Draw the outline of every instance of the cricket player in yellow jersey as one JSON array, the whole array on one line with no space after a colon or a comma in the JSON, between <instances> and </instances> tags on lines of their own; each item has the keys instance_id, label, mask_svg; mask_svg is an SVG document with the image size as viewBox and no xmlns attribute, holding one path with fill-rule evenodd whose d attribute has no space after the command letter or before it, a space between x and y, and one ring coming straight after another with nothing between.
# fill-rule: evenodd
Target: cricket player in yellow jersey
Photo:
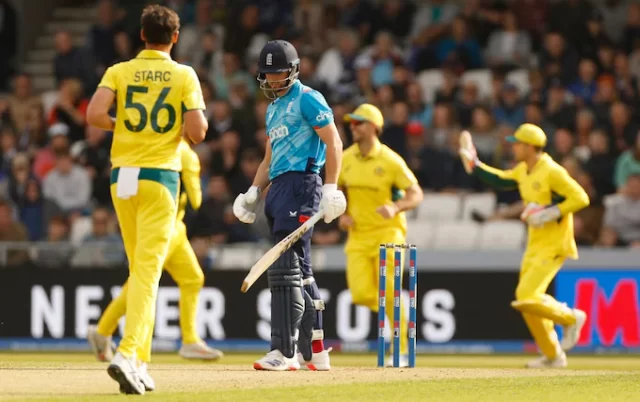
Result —
<instances>
[{"instance_id":1,"label":"cricket player in yellow jersey","mask_svg":"<svg viewBox=\"0 0 640 402\"><path fill-rule=\"evenodd\" d=\"M522 199L526 206L520 218L528 224L528 241L521 265L520 276L512 307L521 312L532 335L543 356L528 363L527 368L558 368L568 366L565 352L575 347L587 315L581 310L569 308L546 293L548 286L562 266L566 258L577 259L578 255L573 229L573 214L589 205L589 198L585 191L565 170L543 151L547 141L546 136L541 128L532 124L523 124L507 140L513 144L513 153L518 164L511 170L499 170L488 166L479 161L470 134L464 131L460 138L460 154L466 171L475 175L490 185L501 189L518 188ZM562 342L559 342L554 323L564 327Z\"/></svg>"},{"instance_id":2,"label":"cricket player in yellow jersey","mask_svg":"<svg viewBox=\"0 0 640 402\"><path fill-rule=\"evenodd\" d=\"M345 116L345 120L350 123L354 144L344 152L338 184L347 194L347 211L339 219L340 228L349 232L345 250L347 261L347 282L354 304L367 307L374 312L378 312L378 289L379 245L386 243L404 244L406 237L406 220L404 212L414 208L423 200L423 192L414 175L402 157L380 142L379 138L384 124L383 116L379 109L370 104L362 104L352 113ZM400 322L401 332L400 357L400 366L408 367L408 353L407 320L402 307ZM394 264L388 264L387 289L393 289L394 273ZM393 305L393 292L387 292L387 305ZM389 308L386 312L390 322L394 322L393 309ZM403 191L404 197L394 200L399 191ZM391 359L386 364L391 365Z\"/></svg>"},{"instance_id":3,"label":"cricket player in yellow jersey","mask_svg":"<svg viewBox=\"0 0 640 402\"><path fill-rule=\"evenodd\" d=\"M208 126L203 111L205 107L199 82L194 69L171 60L170 53L173 44L177 42L180 23L177 14L169 8L151 4L144 9L141 19L141 37L146 47L134 59L114 65L106 71L88 107L87 118L89 124L113 132L111 188L112 199L119 222L129 265L125 329L117 353L108 368L109 375L120 384L120 392L144 395L145 385L137 367L137 357L150 355L158 285L175 227L181 158L178 150L183 132L194 143L202 142ZM116 105L115 120L108 114L114 100Z\"/></svg>"},{"instance_id":4,"label":"cricket player in yellow jersey","mask_svg":"<svg viewBox=\"0 0 640 402\"><path fill-rule=\"evenodd\" d=\"M204 276L201 268L187 237L186 227L183 221L188 201L194 210L200 209L202 201L202 193L200 181L200 162L197 155L191 148L185 140L181 144L179 150L182 162L181 178L181 190L178 207L176 225L164 268L172 277L178 286L180 291L179 307L180 311L180 324L182 335L182 346L179 353L185 359L216 360L222 357L222 352L207 346L198 336L196 326L196 315L200 290L204 284ZM88 340L99 361L109 361L113 358L112 343L112 335L116 329L120 318L126 314L127 292L128 286L126 282L117 298L113 300L105 310L96 327L90 327L88 333ZM139 355L139 359L142 363L139 368L142 373L147 371L147 364L150 360L150 355Z\"/></svg>"}]
</instances>

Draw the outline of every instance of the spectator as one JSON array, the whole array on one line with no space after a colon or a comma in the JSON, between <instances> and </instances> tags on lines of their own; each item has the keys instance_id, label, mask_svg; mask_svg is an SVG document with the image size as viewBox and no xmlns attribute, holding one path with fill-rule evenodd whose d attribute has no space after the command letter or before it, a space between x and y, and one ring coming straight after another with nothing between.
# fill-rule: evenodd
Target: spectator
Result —
<instances>
[{"instance_id":1,"label":"spectator","mask_svg":"<svg viewBox=\"0 0 640 402\"><path fill-rule=\"evenodd\" d=\"M17 139L15 134L11 127L6 127L1 129L0 136L0 177L6 177L9 173L11 169L13 159L18 152L17 147Z\"/></svg>"},{"instance_id":2,"label":"spectator","mask_svg":"<svg viewBox=\"0 0 640 402\"><path fill-rule=\"evenodd\" d=\"M16 205L22 205L26 198L27 183L31 180L36 178L31 174L30 169L29 158L24 153L19 153L14 156L12 162L11 171L9 175L8 184L8 191L11 201Z\"/></svg>"},{"instance_id":3,"label":"spectator","mask_svg":"<svg viewBox=\"0 0 640 402\"><path fill-rule=\"evenodd\" d=\"M323 53L318 64L317 71L317 78L327 83L332 91L337 91L339 85L348 85L354 81L355 73L355 64L359 42L358 34L354 31L347 30L343 30L339 32L336 45L330 48Z\"/></svg>"},{"instance_id":4,"label":"spectator","mask_svg":"<svg viewBox=\"0 0 640 402\"><path fill-rule=\"evenodd\" d=\"M616 189L612 181L614 174L615 158L611 156L609 142L609 140L605 132L601 130L594 130L589 137L589 158L585 164L585 169L592 179L597 196L597 200L592 200L592 205L606 196L615 192ZM640 173L640 161L636 171Z\"/></svg>"},{"instance_id":5,"label":"spectator","mask_svg":"<svg viewBox=\"0 0 640 402\"><path fill-rule=\"evenodd\" d=\"M122 243L120 237L115 234L110 226L113 221L111 214L105 207L98 207L93 211L91 219L91 231L83 240L84 243L93 242Z\"/></svg>"},{"instance_id":6,"label":"spectator","mask_svg":"<svg viewBox=\"0 0 640 402\"><path fill-rule=\"evenodd\" d=\"M374 19L374 10L370 2L354 0L337 1L337 7L338 25L350 28L356 30L360 37L367 43L371 42L375 34L372 30L372 25L371 23Z\"/></svg>"},{"instance_id":7,"label":"spectator","mask_svg":"<svg viewBox=\"0 0 640 402\"><path fill-rule=\"evenodd\" d=\"M627 1L617 0L607 0L602 2L597 2L599 10L603 17L604 27L606 34L616 43L620 43L624 37L624 26L626 21L629 8L629 5Z\"/></svg>"},{"instance_id":8,"label":"spectator","mask_svg":"<svg viewBox=\"0 0 640 402\"><path fill-rule=\"evenodd\" d=\"M597 86L595 80L597 72L595 63L589 59L584 59L580 61L579 68L579 76L568 88L570 93L575 97L576 102L580 105L590 105L596 93Z\"/></svg>"},{"instance_id":9,"label":"spectator","mask_svg":"<svg viewBox=\"0 0 640 402\"><path fill-rule=\"evenodd\" d=\"M567 101L566 93L563 85L559 78L553 78L550 83L547 95L547 100L545 109L545 113L550 123L559 128L564 127L569 127L572 125L575 118L575 106Z\"/></svg>"},{"instance_id":10,"label":"spectator","mask_svg":"<svg viewBox=\"0 0 640 402\"><path fill-rule=\"evenodd\" d=\"M23 242L28 240L28 233L25 227L20 223L15 221L13 217L13 212L10 205L5 201L0 200L0 241L5 242ZM6 261L6 265L11 266L25 264L29 259L26 249L12 248L7 251Z\"/></svg>"},{"instance_id":11,"label":"spectator","mask_svg":"<svg viewBox=\"0 0 640 402\"><path fill-rule=\"evenodd\" d=\"M640 133L636 135L635 147L622 153L618 158L615 165L615 178L614 182L617 189L621 190L623 186L627 183L629 177L633 175L640 175Z\"/></svg>"},{"instance_id":12,"label":"spectator","mask_svg":"<svg viewBox=\"0 0 640 402\"><path fill-rule=\"evenodd\" d=\"M309 56L302 56L300 59L300 64L299 79L303 84L315 89L325 96L326 99L330 99L330 91L328 85L317 76L316 60Z\"/></svg>"},{"instance_id":13,"label":"spectator","mask_svg":"<svg viewBox=\"0 0 640 402\"><path fill-rule=\"evenodd\" d=\"M535 49L538 49L539 43L539 38L543 37L549 10L549 0L514 0L510 2L511 10L515 15L517 20L518 26L527 31L532 39L532 44Z\"/></svg>"},{"instance_id":14,"label":"spectator","mask_svg":"<svg viewBox=\"0 0 640 402\"><path fill-rule=\"evenodd\" d=\"M493 111L496 121L500 125L507 125L513 128L516 128L525 122L525 110L519 98L518 88L514 85L508 82L506 82L503 87L499 105L495 107Z\"/></svg>"},{"instance_id":15,"label":"spectator","mask_svg":"<svg viewBox=\"0 0 640 402\"><path fill-rule=\"evenodd\" d=\"M211 0L197 0L195 7L195 23L187 23L183 22L183 26L180 30L180 39L177 44L176 59L180 62L188 62L194 64L194 55L198 54L202 51L201 47L203 35L213 30L216 42L215 46L217 50L222 44L221 35L222 31L222 27L214 24L212 2Z\"/></svg>"},{"instance_id":16,"label":"spectator","mask_svg":"<svg viewBox=\"0 0 640 402\"><path fill-rule=\"evenodd\" d=\"M457 17L453 20L450 37L440 40L436 49L436 56L439 62L443 67L451 69L459 74L468 69L480 68L482 65L482 58L480 48L477 40L468 35L468 29L466 21L461 17Z\"/></svg>"},{"instance_id":17,"label":"spectator","mask_svg":"<svg viewBox=\"0 0 640 402\"><path fill-rule=\"evenodd\" d=\"M326 19L325 14L325 10L323 4L312 0L301 0L293 12L293 17L296 29L303 32L304 42L310 44L310 48L313 53L317 53L324 47L325 43L326 27L323 23Z\"/></svg>"},{"instance_id":18,"label":"spectator","mask_svg":"<svg viewBox=\"0 0 640 402\"><path fill-rule=\"evenodd\" d=\"M219 46L219 41L214 31L210 30L203 32L200 45L190 55L188 61L194 68L201 79L209 80L213 82L216 76L223 68L223 53Z\"/></svg>"},{"instance_id":19,"label":"spectator","mask_svg":"<svg viewBox=\"0 0 640 402\"><path fill-rule=\"evenodd\" d=\"M117 24L116 17L116 6L112 0L100 0L97 7L98 15L98 22L91 27L89 34L89 45L96 60L99 77L103 74L107 67L111 66L118 58L115 47L115 39L116 33L123 29Z\"/></svg>"},{"instance_id":20,"label":"spectator","mask_svg":"<svg viewBox=\"0 0 640 402\"><path fill-rule=\"evenodd\" d=\"M215 92L211 84L206 80L200 80L200 84L202 91L203 99L205 104L205 108L204 113L206 119L209 120L212 118L212 114L215 96Z\"/></svg>"},{"instance_id":21,"label":"spectator","mask_svg":"<svg viewBox=\"0 0 640 402\"><path fill-rule=\"evenodd\" d=\"M435 104L442 103L451 103L455 102L458 98L458 94L460 89L458 76L453 70L449 69L445 69L443 72L444 81L441 87L436 91L435 100Z\"/></svg>"},{"instance_id":22,"label":"spectator","mask_svg":"<svg viewBox=\"0 0 640 402\"><path fill-rule=\"evenodd\" d=\"M529 65L531 56L531 41L527 32L519 30L515 14L511 12L506 12L503 17L503 29L494 31L489 38L489 43L485 54L487 60L487 64L492 67L501 67L509 69L520 67L526 67Z\"/></svg>"},{"instance_id":23,"label":"spectator","mask_svg":"<svg viewBox=\"0 0 640 402\"><path fill-rule=\"evenodd\" d=\"M37 262L39 266L45 266L49 268L60 268L68 265L73 252L69 244L67 244L69 233L69 221L63 216L55 216L48 222L47 237L46 241L51 244L46 248L38 251ZM66 243L64 244L54 244L56 243Z\"/></svg>"},{"instance_id":24,"label":"spectator","mask_svg":"<svg viewBox=\"0 0 640 402\"><path fill-rule=\"evenodd\" d=\"M49 116L48 123L52 125L59 122L65 124L69 127L68 140L72 144L83 139L84 135L86 120L86 113L88 105L88 100L83 97L82 82L76 79L69 78L62 81L60 87L58 99Z\"/></svg>"},{"instance_id":25,"label":"spectator","mask_svg":"<svg viewBox=\"0 0 640 402\"><path fill-rule=\"evenodd\" d=\"M11 119L14 126L19 133L25 130L29 121L28 116L30 108L36 105L40 104L40 99L32 94L32 85L30 76L23 74L19 74L13 78L13 90L11 95L7 97Z\"/></svg>"},{"instance_id":26,"label":"spectator","mask_svg":"<svg viewBox=\"0 0 640 402\"><path fill-rule=\"evenodd\" d=\"M259 31L260 15L260 11L257 5L249 3L242 8L239 16L232 16L227 20L228 24L225 30L227 32L233 32L233 34L225 36L224 47L225 53L230 53L234 54L239 58L243 58L253 38Z\"/></svg>"},{"instance_id":27,"label":"spectator","mask_svg":"<svg viewBox=\"0 0 640 402\"><path fill-rule=\"evenodd\" d=\"M438 39L442 35L449 29L450 25L456 16L458 9L457 5L445 0L433 0L429 2L422 2L414 16L411 31L411 36L414 41L424 45Z\"/></svg>"},{"instance_id":28,"label":"spectator","mask_svg":"<svg viewBox=\"0 0 640 402\"><path fill-rule=\"evenodd\" d=\"M35 154L36 150L46 145L47 137L47 125L45 120L44 111L41 103L37 103L28 108L27 119L27 123L23 131L19 133L18 148L22 151L27 151L31 155Z\"/></svg>"},{"instance_id":29,"label":"spectator","mask_svg":"<svg viewBox=\"0 0 640 402\"><path fill-rule=\"evenodd\" d=\"M24 192L23 196L17 204L18 212L21 221L27 229L29 241L39 241L44 239L46 214L45 213L45 207L39 183L35 178L28 178L24 186Z\"/></svg>"},{"instance_id":30,"label":"spectator","mask_svg":"<svg viewBox=\"0 0 640 402\"><path fill-rule=\"evenodd\" d=\"M56 85L59 87L64 79L69 78L76 78L81 81L86 95L92 94L96 84L96 71L93 63L86 52L74 45L70 33L66 31L59 31L55 36L55 41L56 55L54 59L54 73L56 81Z\"/></svg>"},{"instance_id":31,"label":"spectator","mask_svg":"<svg viewBox=\"0 0 640 402\"><path fill-rule=\"evenodd\" d=\"M114 64L127 61L135 57L135 53L133 49L133 45L131 42L130 36L124 31L119 31L114 36L114 40L115 58L112 64Z\"/></svg>"},{"instance_id":32,"label":"spectator","mask_svg":"<svg viewBox=\"0 0 640 402\"><path fill-rule=\"evenodd\" d=\"M556 128L552 123L548 121L546 116L544 115L541 104L534 102L529 102L525 107L525 122L534 124L542 128L549 140L553 140L553 133L555 132Z\"/></svg>"},{"instance_id":33,"label":"spectator","mask_svg":"<svg viewBox=\"0 0 640 402\"><path fill-rule=\"evenodd\" d=\"M206 198L197 213L195 220L196 225L193 229L193 236L197 238L205 239L207 244L222 244L226 242L228 238L228 225L225 219L225 211L231 207L231 199L224 176L213 176L209 181L207 188Z\"/></svg>"},{"instance_id":34,"label":"spectator","mask_svg":"<svg viewBox=\"0 0 640 402\"><path fill-rule=\"evenodd\" d=\"M222 99L228 100L229 94L229 85L231 81L242 80L245 82L250 94L253 96L257 90L255 77L251 76L245 71L241 69L240 62L237 55L234 53L225 53L223 56L223 69L214 72L213 82L216 90L216 96Z\"/></svg>"},{"instance_id":35,"label":"spectator","mask_svg":"<svg viewBox=\"0 0 640 402\"><path fill-rule=\"evenodd\" d=\"M351 103L356 105L364 103L375 103L375 99L376 93L373 84L371 70L372 72L373 63L369 57L361 56L354 62L355 75L356 73L354 87L352 90L352 95ZM332 97L327 98L332 100Z\"/></svg>"},{"instance_id":36,"label":"spectator","mask_svg":"<svg viewBox=\"0 0 640 402\"><path fill-rule=\"evenodd\" d=\"M598 56L597 63L598 61L599 71L600 75L613 75L615 71L614 70L614 64L615 50L613 46L607 43L601 43L598 49Z\"/></svg>"},{"instance_id":37,"label":"spectator","mask_svg":"<svg viewBox=\"0 0 640 402\"><path fill-rule=\"evenodd\" d=\"M543 75L540 70L530 70L528 75L529 81L529 92L525 97L525 101L529 103L534 103L542 105L546 103L545 80Z\"/></svg>"},{"instance_id":38,"label":"spectator","mask_svg":"<svg viewBox=\"0 0 640 402\"><path fill-rule=\"evenodd\" d=\"M46 147L37 151L34 159L33 170L35 175L38 180L42 181L55 165L56 154L59 153L68 151L69 147L69 142L67 137L69 132L68 126L63 123L57 123L48 128L49 143Z\"/></svg>"},{"instance_id":39,"label":"spectator","mask_svg":"<svg viewBox=\"0 0 640 402\"><path fill-rule=\"evenodd\" d=\"M247 86L247 82L242 77L235 77L229 84L229 103L232 109L232 118L236 121L243 121L254 109L254 97ZM249 146L253 144L244 129L247 125L246 122L243 126L243 132L241 136L241 142L244 147Z\"/></svg>"},{"instance_id":40,"label":"spectator","mask_svg":"<svg viewBox=\"0 0 640 402\"><path fill-rule=\"evenodd\" d=\"M110 193L110 175L111 171L110 158L111 139L109 138L104 130L91 126L87 126L86 131L86 139L78 160L79 165L83 166L91 180L93 189L92 198L96 200L99 205L108 206L112 204Z\"/></svg>"},{"instance_id":41,"label":"spectator","mask_svg":"<svg viewBox=\"0 0 640 402\"><path fill-rule=\"evenodd\" d=\"M377 33L383 31L387 31L397 38L406 38L410 32L411 28L412 19L415 14L415 6L412 1L404 0L392 0L381 3L375 13L373 32Z\"/></svg>"},{"instance_id":42,"label":"spectator","mask_svg":"<svg viewBox=\"0 0 640 402\"><path fill-rule=\"evenodd\" d=\"M209 142L213 150L218 143L218 141L223 133L239 125L233 121L231 106L226 100L216 99L213 104L212 117L210 121L205 141Z\"/></svg>"},{"instance_id":43,"label":"spectator","mask_svg":"<svg viewBox=\"0 0 640 402\"><path fill-rule=\"evenodd\" d=\"M481 160L489 161L493 160L499 145L499 135L498 128L490 109L482 106L478 106L473 110L472 119L471 131L473 134L474 144Z\"/></svg>"},{"instance_id":44,"label":"spectator","mask_svg":"<svg viewBox=\"0 0 640 402\"><path fill-rule=\"evenodd\" d=\"M262 157L257 149L253 148L250 148L243 151L240 158L239 169L231 178L230 176L229 185L231 195L234 199L239 194L243 192L252 185L255 176L262 161Z\"/></svg>"},{"instance_id":45,"label":"spectator","mask_svg":"<svg viewBox=\"0 0 640 402\"><path fill-rule=\"evenodd\" d=\"M586 28L584 23L592 13L593 8L589 2L585 0L561 0L552 4L550 11L548 25L551 30L559 32L571 43L577 43L585 34Z\"/></svg>"},{"instance_id":46,"label":"spectator","mask_svg":"<svg viewBox=\"0 0 640 402\"><path fill-rule=\"evenodd\" d=\"M629 67L629 61L627 55L622 52L617 52L614 61L614 72L617 90L620 95L620 99L627 104L636 104L640 97L638 91L638 81L636 77L634 77Z\"/></svg>"},{"instance_id":47,"label":"spectator","mask_svg":"<svg viewBox=\"0 0 640 402\"><path fill-rule=\"evenodd\" d=\"M638 48L638 42L640 42L640 4L636 3L632 3L628 6L626 18L626 23L624 26L623 37L624 49L626 53L630 53Z\"/></svg>"},{"instance_id":48,"label":"spectator","mask_svg":"<svg viewBox=\"0 0 640 402\"><path fill-rule=\"evenodd\" d=\"M433 123L429 130L427 130L427 136L430 146L437 149L448 149L453 136L457 138L459 131L452 106L446 103L436 104L434 110L433 119Z\"/></svg>"},{"instance_id":49,"label":"spectator","mask_svg":"<svg viewBox=\"0 0 640 402\"><path fill-rule=\"evenodd\" d=\"M594 11L589 17L586 22L587 31L577 44L577 49L581 57L589 59L596 59L598 55L598 49L602 44L613 45L611 40L604 31L602 14L598 11Z\"/></svg>"},{"instance_id":50,"label":"spectator","mask_svg":"<svg viewBox=\"0 0 640 402\"><path fill-rule=\"evenodd\" d=\"M88 207L92 190L91 180L86 170L79 166L74 164L71 156L68 151L61 151L56 156L56 160L54 169L48 173L43 182L43 193L45 198L55 203L65 214L69 214L73 217L78 216L81 211Z\"/></svg>"},{"instance_id":51,"label":"spectator","mask_svg":"<svg viewBox=\"0 0 640 402\"><path fill-rule=\"evenodd\" d=\"M628 105L616 100L612 105L610 110L608 131L613 138L614 143L614 147L613 151L617 154L623 152L635 144L638 131L638 126L632 121Z\"/></svg>"},{"instance_id":52,"label":"spectator","mask_svg":"<svg viewBox=\"0 0 640 402\"><path fill-rule=\"evenodd\" d=\"M611 76L606 75L601 77L597 81L597 91L593 101L592 108L596 117L596 120L599 125L606 125L609 120L610 111L611 107L618 96L614 80Z\"/></svg>"},{"instance_id":53,"label":"spectator","mask_svg":"<svg viewBox=\"0 0 640 402\"><path fill-rule=\"evenodd\" d=\"M0 0L0 15L2 15L2 23L0 26L0 43L3 44L0 51L0 92L5 92L8 88L9 83L8 79L14 71L18 49L18 42L16 39L18 36L18 21L15 9L10 1L4 0Z\"/></svg>"},{"instance_id":54,"label":"spectator","mask_svg":"<svg viewBox=\"0 0 640 402\"><path fill-rule=\"evenodd\" d=\"M429 127L431 124L433 116L433 108L422 100L422 90L419 84L414 81L407 86L407 97L406 101L410 112L409 120L419 122L424 127Z\"/></svg>"},{"instance_id":55,"label":"spectator","mask_svg":"<svg viewBox=\"0 0 640 402\"><path fill-rule=\"evenodd\" d=\"M589 159L590 154L589 141L590 136L595 127L595 116L591 110L585 108L580 110L579 110L576 116L575 130L576 144L576 154L580 161L584 162Z\"/></svg>"},{"instance_id":56,"label":"spectator","mask_svg":"<svg viewBox=\"0 0 640 402\"><path fill-rule=\"evenodd\" d=\"M635 248L640 247L640 175L630 175L622 188L620 194L613 195L605 204L605 211L602 231L600 237L600 244L605 247L628 246Z\"/></svg>"},{"instance_id":57,"label":"spectator","mask_svg":"<svg viewBox=\"0 0 640 402\"><path fill-rule=\"evenodd\" d=\"M573 134L569 129L565 128L558 128L554 134L552 148L548 151L556 161L562 161L566 157L573 156L575 142L575 138Z\"/></svg>"},{"instance_id":58,"label":"spectator","mask_svg":"<svg viewBox=\"0 0 640 402\"><path fill-rule=\"evenodd\" d=\"M211 156L210 174L214 176L223 176L226 178L231 177L237 173L240 153L240 136L237 131L230 130L223 133L220 140L220 145L218 150L213 152Z\"/></svg>"},{"instance_id":59,"label":"spectator","mask_svg":"<svg viewBox=\"0 0 640 402\"><path fill-rule=\"evenodd\" d=\"M577 55L573 49L568 46L561 34L557 32L548 32L544 38L544 45L539 56L539 64L542 71L547 80L554 78L560 78L564 84L569 84L577 74L577 68L578 62Z\"/></svg>"},{"instance_id":60,"label":"spectator","mask_svg":"<svg viewBox=\"0 0 640 402\"><path fill-rule=\"evenodd\" d=\"M390 124L386 124L381 135L380 140L390 148L404 158L407 158L406 129L409 118L409 112L408 105L403 102L394 102L392 108L392 115L390 120Z\"/></svg>"},{"instance_id":61,"label":"spectator","mask_svg":"<svg viewBox=\"0 0 640 402\"><path fill-rule=\"evenodd\" d=\"M393 68L403 63L402 53L394 47L393 38L390 33L384 31L377 34L374 45L366 54L372 61L373 65L371 74L374 87L393 83Z\"/></svg>"}]
</instances>

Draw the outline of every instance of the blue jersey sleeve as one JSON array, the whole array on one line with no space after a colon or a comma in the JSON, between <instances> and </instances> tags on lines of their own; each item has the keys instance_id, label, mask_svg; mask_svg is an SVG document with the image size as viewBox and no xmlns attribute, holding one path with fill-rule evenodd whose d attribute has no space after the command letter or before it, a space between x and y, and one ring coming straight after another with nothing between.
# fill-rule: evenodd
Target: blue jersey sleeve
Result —
<instances>
[{"instance_id":1,"label":"blue jersey sleeve","mask_svg":"<svg viewBox=\"0 0 640 402\"><path fill-rule=\"evenodd\" d=\"M322 94L314 90L303 92L300 101L300 110L305 120L315 129L323 128L333 122L333 113Z\"/></svg>"}]
</instances>

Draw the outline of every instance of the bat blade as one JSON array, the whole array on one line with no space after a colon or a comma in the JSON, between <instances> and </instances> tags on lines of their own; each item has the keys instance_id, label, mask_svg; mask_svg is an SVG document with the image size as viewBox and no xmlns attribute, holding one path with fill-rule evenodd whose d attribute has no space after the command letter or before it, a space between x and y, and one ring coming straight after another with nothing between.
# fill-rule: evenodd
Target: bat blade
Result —
<instances>
[{"instance_id":1,"label":"bat blade","mask_svg":"<svg viewBox=\"0 0 640 402\"><path fill-rule=\"evenodd\" d=\"M241 287L241 292L246 293L249 289L270 266L296 242L316 224L324 216L324 212L321 210L313 216L297 229L278 243L263 255L251 268L244 280Z\"/></svg>"}]
</instances>

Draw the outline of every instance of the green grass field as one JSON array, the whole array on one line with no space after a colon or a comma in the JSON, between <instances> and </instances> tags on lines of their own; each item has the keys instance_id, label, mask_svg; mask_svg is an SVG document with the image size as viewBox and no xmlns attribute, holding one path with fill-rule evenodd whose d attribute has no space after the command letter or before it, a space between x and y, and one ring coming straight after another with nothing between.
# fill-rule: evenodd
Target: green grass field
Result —
<instances>
[{"instance_id":1,"label":"green grass field","mask_svg":"<svg viewBox=\"0 0 640 402\"><path fill-rule=\"evenodd\" d=\"M332 354L333 369L329 372L257 372L252 369L252 363L259 355L231 354L218 363L199 363L187 362L172 354L157 354L150 371L159 389L142 397L151 401L187 401L191 402L212 401L366 401L554 401L640 401L640 359L633 357L570 356L570 369L558 370L530 370L521 368L531 356L419 356L417 369L376 369L374 355ZM131 400L131 396L118 395L118 386L106 375L106 364L97 362L88 354L11 354L0 354L0 400L57 401L118 401Z\"/></svg>"}]
</instances>

